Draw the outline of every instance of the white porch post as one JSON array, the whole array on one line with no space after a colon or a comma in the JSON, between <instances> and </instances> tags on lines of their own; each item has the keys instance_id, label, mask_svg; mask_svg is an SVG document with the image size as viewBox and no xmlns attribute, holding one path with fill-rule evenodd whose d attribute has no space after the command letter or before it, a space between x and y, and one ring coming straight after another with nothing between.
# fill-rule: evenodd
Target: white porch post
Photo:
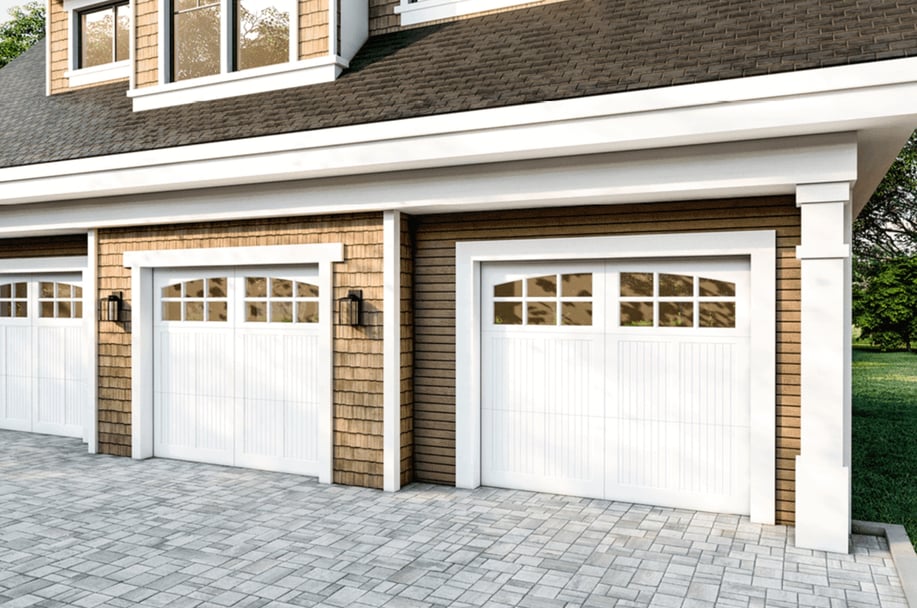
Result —
<instances>
[{"instance_id":1,"label":"white porch post","mask_svg":"<svg viewBox=\"0 0 917 608\"><path fill-rule=\"evenodd\" d=\"M399 211L385 211L383 215L383 367L383 487L385 491L396 491L400 490L401 472L401 283L400 279L401 267L401 215Z\"/></svg>"},{"instance_id":2,"label":"white porch post","mask_svg":"<svg viewBox=\"0 0 917 608\"><path fill-rule=\"evenodd\" d=\"M796 460L796 543L798 547L845 553L849 552L851 494L850 471L851 260L850 253L851 225L851 182L797 185L797 205L801 210L801 242L796 254L801 263L801 453Z\"/></svg>"}]
</instances>

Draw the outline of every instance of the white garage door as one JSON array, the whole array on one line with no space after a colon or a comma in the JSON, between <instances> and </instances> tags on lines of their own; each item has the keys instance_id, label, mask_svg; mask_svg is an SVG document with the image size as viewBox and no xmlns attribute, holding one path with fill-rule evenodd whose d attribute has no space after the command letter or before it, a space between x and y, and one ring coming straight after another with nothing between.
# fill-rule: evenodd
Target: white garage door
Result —
<instances>
[{"instance_id":1,"label":"white garage door","mask_svg":"<svg viewBox=\"0 0 917 608\"><path fill-rule=\"evenodd\" d=\"M749 377L748 260L683 261L489 265L482 272L482 483L490 485L723 512L749 513Z\"/></svg>"},{"instance_id":2,"label":"white garage door","mask_svg":"<svg viewBox=\"0 0 917 608\"><path fill-rule=\"evenodd\" d=\"M158 270L154 272L154 293L157 300L154 327L154 454L164 457L313 475L318 475L319 349L320 324L331 320L319 318L318 272L316 267Z\"/></svg>"},{"instance_id":3,"label":"white garage door","mask_svg":"<svg viewBox=\"0 0 917 608\"><path fill-rule=\"evenodd\" d=\"M81 275L75 274L0 276L0 428L76 437L82 437L82 418L86 407L87 371L85 352L86 336L83 321Z\"/></svg>"}]
</instances>

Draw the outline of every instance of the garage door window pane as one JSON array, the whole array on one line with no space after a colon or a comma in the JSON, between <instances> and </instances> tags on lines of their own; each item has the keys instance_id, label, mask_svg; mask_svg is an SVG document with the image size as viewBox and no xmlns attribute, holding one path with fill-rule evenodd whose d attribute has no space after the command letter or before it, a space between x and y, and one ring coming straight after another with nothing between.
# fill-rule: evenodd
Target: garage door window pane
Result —
<instances>
[{"instance_id":1,"label":"garage door window pane","mask_svg":"<svg viewBox=\"0 0 917 608\"><path fill-rule=\"evenodd\" d=\"M592 302L562 302L562 324L566 326L588 326L592 325Z\"/></svg>"},{"instance_id":2,"label":"garage door window pane","mask_svg":"<svg viewBox=\"0 0 917 608\"><path fill-rule=\"evenodd\" d=\"M297 283L297 297L313 298L317 298L319 295L319 291L318 286L306 283Z\"/></svg>"},{"instance_id":3,"label":"garage door window pane","mask_svg":"<svg viewBox=\"0 0 917 608\"><path fill-rule=\"evenodd\" d=\"M495 285L494 290L494 297L522 297L522 280Z\"/></svg>"},{"instance_id":4,"label":"garage door window pane","mask_svg":"<svg viewBox=\"0 0 917 608\"><path fill-rule=\"evenodd\" d=\"M53 298L55 294L54 293L54 282L40 282L39 297L42 298Z\"/></svg>"},{"instance_id":5,"label":"garage door window pane","mask_svg":"<svg viewBox=\"0 0 917 608\"><path fill-rule=\"evenodd\" d=\"M620 305L620 326L638 327L653 326L653 306L652 302L622 302Z\"/></svg>"},{"instance_id":6,"label":"garage door window pane","mask_svg":"<svg viewBox=\"0 0 917 608\"><path fill-rule=\"evenodd\" d=\"M300 323L317 323L319 319L318 310L318 302L297 302L297 321Z\"/></svg>"},{"instance_id":7,"label":"garage door window pane","mask_svg":"<svg viewBox=\"0 0 917 608\"><path fill-rule=\"evenodd\" d=\"M653 273L646 273L624 272L620 276L620 295L624 297L653 297Z\"/></svg>"},{"instance_id":8,"label":"garage door window pane","mask_svg":"<svg viewBox=\"0 0 917 608\"><path fill-rule=\"evenodd\" d=\"M522 306L521 302L494 302L494 323L498 325L522 325Z\"/></svg>"},{"instance_id":9,"label":"garage door window pane","mask_svg":"<svg viewBox=\"0 0 917 608\"><path fill-rule=\"evenodd\" d=\"M19 318L26 318L28 315L28 307L26 302L19 301L15 303L15 316Z\"/></svg>"},{"instance_id":10,"label":"garage door window pane","mask_svg":"<svg viewBox=\"0 0 917 608\"><path fill-rule=\"evenodd\" d=\"M23 299L27 297L28 290L26 282L15 283L15 297L18 298L23 298Z\"/></svg>"},{"instance_id":11,"label":"garage door window pane","mask_svg":"<svg viewBox=\"0 0 917 608\"><path fill-rule=\"evenodd\" d=\"M200 298L204 298L204 283L203 279L196 280L185 282L185 293L186 297Z\"/></svg>"},{"instance_id":12,"label":"garage door window pane","mask_svg":"<svg viewBox=\"0 0 917 608\"><path fill-rule=\"evenodd\" d=\"M735 288L735 283L705 278L699 278L699 295L703 297L733 297L736 295Z\"/></svg>"},{"instance_id":13,"label":"garage door window pane","mask_svg":"<svg viewBox=\"0 0 917 608\"><path fill-rule=\"evenodd\" d=\"M273 323L293 323L293 313L292 315L293 306L292 302L273 302L271 305L271 316L270 321Z\"/></svg>"},{"instance_id":14,"label":"garage door window pane","mask_svg":"<svg viewBox=\"0 0 917 608\"><path fill-rule=\"evenodd\" d=\"M182 294L181 293L182 286L179 282L178 284L170 285L165 287L161 289L162 297L167 298L180 298Z\"/></svg>"},{"instance_id":15,"label":"garage door window pane","mask_svg":"<svg viewBox=\"0 0 917 608\"><path fill-rule=\"evenodd\" d=\"M212 278L207 280L208 296L212 298L226 298L226 278Z\"/></svg>"},{"instance_id":16,"label":"garage door window pane","mask_svg":"<svg viewBox=\"0 0 917 608\"><path fill-rule=\"evenodd\" d=\"M567 297L592 297L592 273L578 273L576 274L566 274L562 275L562 296Z\"/></svg>"},{"instance_id":17,"label":"garage door window pane","mask_svg":"<svg viewBox=\"0 0 917 608\"><path fill-rule=\"evenodd\" d=\"M659 297L689 297L693 296L693 277L687 275L665 274L660 274L659 279Z\"/></svg>"},{"instance_id":18,"label":"garage door window pane","mask_svg":"<svg viewBox=\"0 0 917 608\"><path fill-rule=\"evenodd\" d=\"M181 321L181 302L164 302L162 308L162 317L164 321Z\"/></svg>"},{"instance_id":19,"label":"garage door window pane","mask_svg":"<svg viewBox=\"0 0 917 608\"><path fill-rule=\"evenodd\" d=\"M734 328L736 325L736 311L734 302L701 302L699 305L699 327L722 328Z\"/></svg>"},{"instance_id":20,"label":"garage door window pane","mask_svg":"<svg viewBox=\"0 0 917 608\"><path fill-rule=\"evenodd\" d=\"M693 327L693 303L689 302L659 302L659 327Z\"/></svg>"},{"instance_id":21,"label":"garage door window pane","mask_svg":"<svg viewBox=\"0 0 917 608\"><path fill-rule=\"evenodd\" d=\"M292 297L293 293L293 282L285 279L271 279L271 293L272 297Z\"/></svg>"},{"instance_id":22,"label":"garage door window pane","mask_svg":"<svg viewBox=\"0 0 917 608\"><path fill-rule=\"evenodd\" d=\"M555 297L557 294L557 279L556 275L548 275L539 277L529 278L527 282L528 297Z\"/></svg>"},{"instance_id":23,"label":"garage door window pane","mask_svg":"<svg viewBox=\"0 0 917 608\"><path fill-rule=\"evenodd\" d=\"M40 302L40 317L45 318L54 318L54 302L52 301Z\"/></svg>"},{"instance_id":24,"label":"garage door window pane","mask_svg":"<svg viewBox=\"0 0 917 608\"><path fill-rule=\"evenodd\" d=\"M248 302L246 305L246 321L253 322L267 322L267 307L265 302Z\"/></svg>"},{"instance_id":25,"label":"garage door window pane","mask_svg":"<svg viewBox=\"0 0 917 608\"><path fill-rule=\"evenodd\" d=\"M246 291L245 293L246 297L267 297L267 279L262 277L246 277Z\"/></svg>"},{"instance_id":26,"label":"garage door window pane","mask_svg":"<svg viewBox=\"0 0 917 608\"><path fill-rule=\"evenodd\" d=\"M227 302L223 301L212 301L208 303L208 321L227 321L228 317L227 310Z\"/></svg>"},{"instance_id":27,"label":"garage door window pane","mask_svg":"<svg viewBox=\"0 0 917 608\"><path fill-rule=\"evenodd\" d=\"M204 307L203 302L185 302L185 321L204 321Z\"/></svg>"},{"instance_id":28,"label":"garage door window pane","mask_svg":"<svg viewBox=\"0 0 917 608\"><path fill-rule=\"evenodd\" d=\"M57 311L59 318L71 318L71 303L68 301L60 301L57 305L58 310Z\"/></svg>"},{"instance_id":29,"label":"garage door window pane","mask_svg":"<svg viewBox=\"0 0 917 608\"><path fill-rule=\"evenodd\" d=\"M553 302L529 302L527 308L527 325L557 325L556 312L556 304Z\"/></svg>"}]
</instances>

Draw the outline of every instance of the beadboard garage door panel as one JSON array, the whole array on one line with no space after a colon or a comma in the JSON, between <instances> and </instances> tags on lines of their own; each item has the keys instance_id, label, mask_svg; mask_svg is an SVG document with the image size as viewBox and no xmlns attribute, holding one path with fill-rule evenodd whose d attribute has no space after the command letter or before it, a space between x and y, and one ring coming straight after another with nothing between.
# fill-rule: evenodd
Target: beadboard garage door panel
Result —
<instances>
[{"instance_id":1,"label":"beadboard garage door panel","mask_svg":"<svg viewBox=\"0 0 917 608\"><path fill-rule=\"evenodd\" d=\"M154 389L154 453L158 456L312 475L318 474L319 340L317 268L234 268L172 271L160 269L154 273L156 305Z\"/></svg>"},{"instance_id":2,"label":"beadboard garage door panel","mask_svg":"<svg viewBox=\"0 0 917 608\"><path fill-rule=\"evenodd\" d=\"M572 208L418 216L413 218L415 251L414 287L426 286L428 292L414 294L415 346L414 367L415 371L414 394L415 478L420 481L454 484L455 382L454 269L456 240L582 236L748 229L777 231L777 368L777 522L791 524L794 520L794 457L799 454L799 355L788 355L783 346L800 344L798 264L794 248L800 244L799 212L791 196L724 200L602 206ZM441 295L434 299L427 296L433 292Z\"/></svg>"},{"instance_id":3,"label":"beadboard garage door panel","mask_svg":"<svg viewBox=\"0 0 917 608\"><path fill-rule=\"evenodd\" d=\"M481 273L481 372L482 484L487 485L722 512L748 514L750 505L748 259L733 258L675 261L541 262L484 264ZM624 292L633 277L643 280L640 294ZM632 319L625 313L633 306L648 308Z\"/></svg>"},{"instance_id":4,"label":"beadboard garage door panel","mask_svg":"<svg viewBox=\"0 0 917 608\"><path fill-rule=\"evenodd\" d=\"M87 388L86 333L82 312L81 278L78 273L7 276L0 278L0 428L74 437L82 437Z\"/></svg>"}]
</instances>

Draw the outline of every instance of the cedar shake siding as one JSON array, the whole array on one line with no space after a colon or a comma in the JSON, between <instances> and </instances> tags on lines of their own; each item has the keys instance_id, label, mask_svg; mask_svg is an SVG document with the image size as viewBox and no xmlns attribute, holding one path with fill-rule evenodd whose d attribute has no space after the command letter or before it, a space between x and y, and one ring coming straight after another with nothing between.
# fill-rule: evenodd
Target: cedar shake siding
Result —
<instances>
[{"instance_id":1,"label":"cedar shake siding","mask_svg":"<svg viewBox=\"0 0 917 608\"><path fill-rule=\"evenodd\" d=\"M413 354L414 348L413 331L414 325L412 299L413 282L413 258L414 252L410 222L407 216L401 216L401 271L400 275L401 285L400 329L401 333L400 364L401 373L400 378L400 417L401 421L400 436L400 455L401 459L400 478L401 485L405 485L413 481L413 372Z\"/></svg>"},{"instance_id":2,"label":"cedar shake siding","mask_svg":"<svg viewBox=\"0 0 917 608\"><path fill-rule=\"evenodd\" d=\"M85 234L76 235L33 237L0 240L0 259L45 257L68 256L87 256L87 238Z\"/></svg>"},{"instance_id":3,"label":"cedar shake siding","mask_svg":"<svg viewBox=\"0 0 917 608\"><path fill-rule=\"evenodd\" d=\"M123 267L123 254L128 251L192 248L256 246L343 242L345 261L333 265L334 299L342 298L351 289L362 289L364 298L364 325L360 327L341 326L334 319L333 366L333 409L334 483L381 488L383 483L382 462L383 413L382 220L381 213L307 218L294 218L100 230L98 234L99 264L99 297L112 291L123 291L129 318L131 295L130 269ZM129 456L131 451L131 329L129 322L121 324L102 322L99 328L99 450L104 453Z\"/></svg>"},{"instance_id":4,"label":"cedar shake siding","mask_svg":"<svg viewBox=\"0 0 917 608\"><path fill-rule=\"evenodd\" d=\"M795 256L795 247L800 244L800 215L792 197L782 197L604 206L423 216L413 217L415 257L414 266L414 476L417 481L451 484L455 482L455 249L456 241L744 230L775 230L777 234L777 383L776 391L777 427L776 515L779 523L794 523L794 462L800 450L800 265Z\"/></svg>"}]
</instances>

